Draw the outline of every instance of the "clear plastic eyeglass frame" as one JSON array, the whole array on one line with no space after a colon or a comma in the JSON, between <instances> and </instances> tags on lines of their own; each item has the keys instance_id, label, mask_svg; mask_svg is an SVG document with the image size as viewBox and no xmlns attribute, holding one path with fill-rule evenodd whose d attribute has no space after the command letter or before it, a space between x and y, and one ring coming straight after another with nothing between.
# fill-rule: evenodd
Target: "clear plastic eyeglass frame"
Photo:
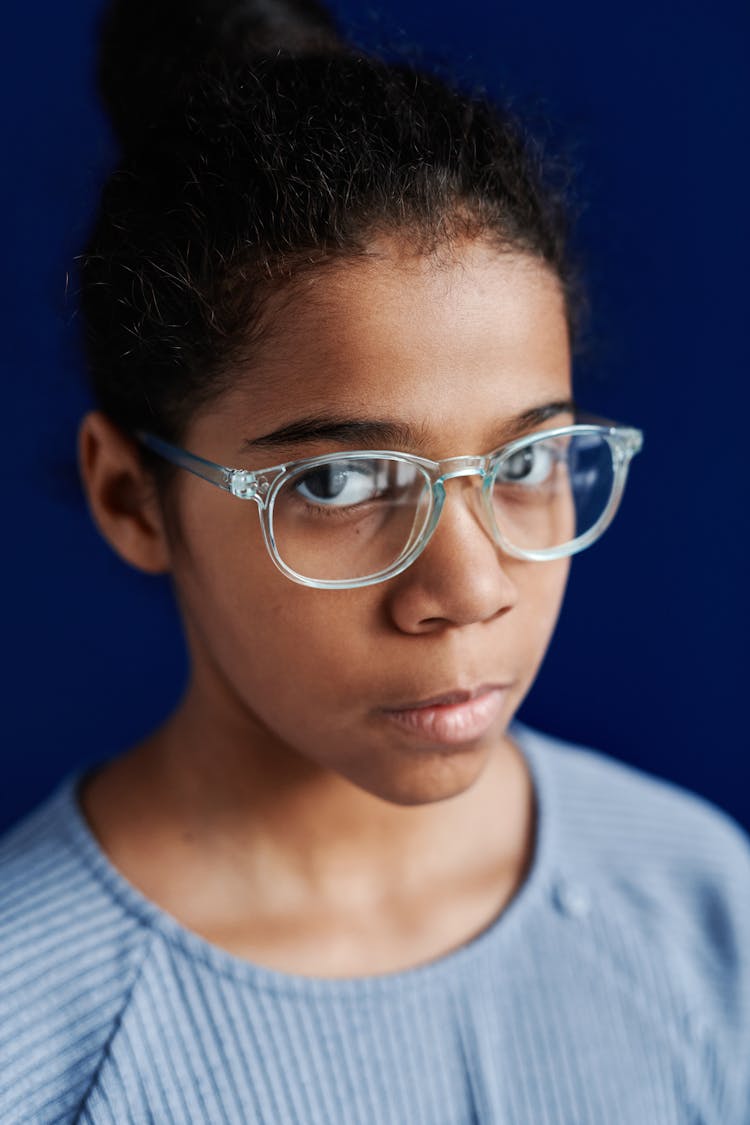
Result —
<instances>
[{"instance_id":1,"label":"clear plastic eyeglass frame","mask_svg":"<svg viewBox=\"0 0 750 1125\"><path fill-rule=\"evenodd\" d=\"M425 549L437 526L446 495L443 483L452 478L476 475L482 478L481 492L491 537L501 550L512 557L533 561L557 559L582 551L600 537L615 515L625 486L630 460L643 446L643 431L591 415L578 413L576 423L526 434L484 455L455 456L438 462L419 456L398 451L381 450L343 451L284 463L252 471L224 466L205 459L145 431L137 431L134 436L145 446L166 460L242 500L254 500L257 505L265 544L274 563L282 573L299 584L322 589L363 587L384 581L401 573L414 562ZM291 473L338 461L348 462L384 456L403 461L419 468L431 486L430 509L420 535L413 539L390 567L377 573L350 580L320 580L307 577L289 567L278 552L273 529L274 502L282 485ZM492 514L490 494L498 467L529 445L556 437L588 433L600 434L610 446L613 462L613 481L609 500L601 515L585 533L560 546L538 550L518 548L507 540Z\"/></svg>"}]
</instances>

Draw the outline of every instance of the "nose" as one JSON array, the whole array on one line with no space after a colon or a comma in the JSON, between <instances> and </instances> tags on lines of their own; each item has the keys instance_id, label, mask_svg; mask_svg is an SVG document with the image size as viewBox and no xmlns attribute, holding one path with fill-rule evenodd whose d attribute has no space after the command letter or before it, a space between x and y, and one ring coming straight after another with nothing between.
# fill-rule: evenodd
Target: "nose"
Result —
<instances>
[{"instance_id":1,"label":"nose","mask_svg":"<svg viewBox=\"0 0 750 1125\"><path fill-rule=\"evenodd\" d=\"M481 479L474 472L470 477L465 470L445 475L445 498L436 529L426 547L411 566L389 584L389 607L392 620L401 631L415 633L431 632L449 626L463 626L488 621L509 610L518 601L518 590L507 569L518 565L518 560L506 561L493 539L481 501Z\"/></svg>"}]
</instances>

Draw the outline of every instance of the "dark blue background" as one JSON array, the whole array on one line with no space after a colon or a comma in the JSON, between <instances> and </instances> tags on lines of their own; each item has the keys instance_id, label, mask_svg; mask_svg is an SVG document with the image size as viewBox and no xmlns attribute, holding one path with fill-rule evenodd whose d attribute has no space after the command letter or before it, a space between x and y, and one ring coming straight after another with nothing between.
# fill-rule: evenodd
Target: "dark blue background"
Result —
<instances>
[{"instance_id":1,"label":"dark blue background","mask_svg":"<svg viewBox=\"0 0 750 1125\"><path fill-rule=\"evenodd\" d=\"M634 463L623 507L602 541L576 559L557 635L521 717L547 731L583 742L702 793L750 827L748 699L748 346L747 25L739 1L687 7L671 2L484 5L478 0L442 7L416 0L387 0L375 16L349 2L336 8L367 42L420 43L429 57L447 59L465 81L512 93L520 107L549 117L560 140L575 153L586 207L578 224L592 291L596 337L581 374L578 398L587 409L644 428L646 446ZM5 14L3 167L2 362L4 417L2 569L6 652L5 742L0 827L31 806L70 768L123 750L166 714L179 694L186 668L180 633L166 581L146 578L124 566L97 537L79 497L73 467L76 422L89 401L83 388L74 299L65 297L66 272L83 243L99 189L114 156L107 125L94 100L91 77L98 0L16 6Z\"/></svg>"}]
</instances>

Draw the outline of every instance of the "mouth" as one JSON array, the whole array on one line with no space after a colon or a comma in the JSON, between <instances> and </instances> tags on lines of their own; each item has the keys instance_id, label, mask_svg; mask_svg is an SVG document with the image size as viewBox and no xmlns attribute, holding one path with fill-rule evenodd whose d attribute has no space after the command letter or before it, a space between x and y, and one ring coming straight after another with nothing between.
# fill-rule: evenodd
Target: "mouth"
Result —
<instances>
[{"instance_id":1,"label":"mouth","mask_svg":"<svg viewBox=\"0 0 750 1125\"><path fill-rule=\"evenodd\" d=\"M450 691L421 700L401 703L394 707L383 708L389 713L395 713L442 706L449 706L466 703L478 698L490 692L498 690L506 690L511 685L500 683L488 683L473 689L458 689Z\"/></svg>"},{"instance_id":2,"label":"mouth","mask_svg":"<svg viewBox=\"0 0 750 1125\"><path fill-rule=\"evenodd\" d=\"M483 684L475 689L458 689L417 701L411 701L394 708L384 708L383 713L388 720L408 732L431 743L458 744L474 741L488 731L499 718L509 693L510 684Z\"/></svg>"}]
</instances>

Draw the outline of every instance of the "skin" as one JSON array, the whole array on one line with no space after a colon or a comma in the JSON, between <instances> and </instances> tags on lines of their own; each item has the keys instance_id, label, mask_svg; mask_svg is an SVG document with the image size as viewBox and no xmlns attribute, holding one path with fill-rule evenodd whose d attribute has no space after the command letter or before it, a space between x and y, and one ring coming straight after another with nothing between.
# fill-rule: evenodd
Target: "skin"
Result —
<instances>
[{"instance_id":1,"label":"skin","mask_svg":"<svg viewBox=\"0 0 750 1125\"><path fill-rule=\"evenodd\" d=\"M80 795L83 811L107 854L133 884L190 929L235 954L283 971L344 977L404 969L448 952L486 927L518 891L532 859L536 806L525 759L505 731L540 669L562 605L570 559L531 563L500 554L471 502L479 478L452 479L435 537L412 566L388 582L353 590L318 590L293 583L274 566L265 549L256 508L182 471L162 506L130 440L98 412L90 412L80 425L80 467L92 514L103 536L123 559L146 573L170 572L184 624L192 671L183 698L161 727L128 752L89 775ZM327 267L270 311L276 330L230 390L195 417L181 440L186 449L222 464L251 469L347 447L332 442L242 451L243 443L311 413L394 419L419 429L418 453L433 459L487 452L505 441L508 420L531 407L571 397L570 355L562 295L556 277L531 257L501 253L481 242L467 243L443 260L416 256L394 239L380 239L367 260ZM395 727L381 709L487 683L511 684L500 718L477 740L450 748L428 745ZM544 425L566 424L569 414Z\"/></svg>"}]
</instances>

